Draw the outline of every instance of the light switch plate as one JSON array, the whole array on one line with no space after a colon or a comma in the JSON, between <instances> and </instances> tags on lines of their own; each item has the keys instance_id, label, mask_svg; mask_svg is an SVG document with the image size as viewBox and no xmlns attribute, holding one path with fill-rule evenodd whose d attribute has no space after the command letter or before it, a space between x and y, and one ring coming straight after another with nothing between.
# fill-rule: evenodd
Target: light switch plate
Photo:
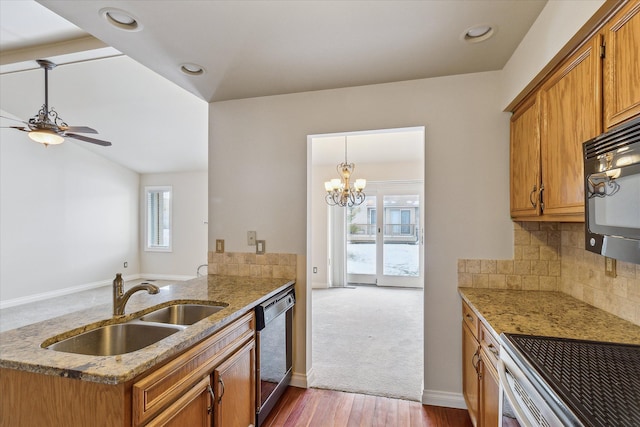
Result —
<instances>
[{"instance_id":1,"label":"light switch plate","mask_svg":"<svg viewBox=\"0 0 640 427\"><path fill-rule=\"evenodd\" d=\"M256 231L248 231L247 234L247 244L250 246L254 246L256 245L256 241L257 235Z\"/></svg>"}]
</instances>

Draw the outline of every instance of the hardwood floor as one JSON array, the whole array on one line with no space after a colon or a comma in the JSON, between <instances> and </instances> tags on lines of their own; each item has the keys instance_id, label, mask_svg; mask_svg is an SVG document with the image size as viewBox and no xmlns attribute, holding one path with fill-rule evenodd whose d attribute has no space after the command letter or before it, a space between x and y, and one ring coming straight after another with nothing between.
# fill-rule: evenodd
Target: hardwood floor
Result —
<instances>
[{"instance_id":1,"label":"hardwood floor","mask_svg":"<svg viewBox=\"0 0 640 427\"><path fill-rule=\"evenodd\" d=\"M262 427L375 427L471 427L472 423L466 410L428 406L423 405L418 402L374 396L319 389L305 389L293 387L288 387L277 406L272 411Z\"/></svg>"}]
</instances>

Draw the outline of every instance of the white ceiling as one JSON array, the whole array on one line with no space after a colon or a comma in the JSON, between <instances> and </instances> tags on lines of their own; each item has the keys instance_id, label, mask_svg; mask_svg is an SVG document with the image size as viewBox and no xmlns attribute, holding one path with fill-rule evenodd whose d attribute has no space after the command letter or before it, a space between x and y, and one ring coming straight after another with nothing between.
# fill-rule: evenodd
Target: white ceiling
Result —
<instances>
[{"instance_id":1,"label":"white ceiling","mask_svg":"<svg viewBox=\"0 0 640 427\"><path fill-rule=\"evenodd\" d=\"M122 53L126 56L60 66L50 73L50 102L70 125L87 125L98 129L100 138L112 140L114 147L91 147L134 170L145 173L178 170L190 167L206 168L207 102L496 70L503 67L544 6L547 0L525 0L331 1L118 1L32 0L14 1L0 0L0 62L3 72L10 66L24 65L25 60L55 57L58 64L77 59L63 55L86 49L87 42L98 56L110 56ZM36 113L42 101L42 71L24 71L0 75L0 108L25 120ZM106 7L115 7L127 12L141 23L142 30L134 32L123 31L109 24L99 11ZM466 29L479 24L495 26L495 35L487 41L472 44L461 40ZM199 76L189 76L179 71L183 62L203 65L207 72ZM164 160L146 159L144 154L157 149L168 157ZM5 97L7 86L21 87ZM75 91L72 82L86 81ZM68 86L55 80L68 81Z\"/></svg>"}]
</instances>

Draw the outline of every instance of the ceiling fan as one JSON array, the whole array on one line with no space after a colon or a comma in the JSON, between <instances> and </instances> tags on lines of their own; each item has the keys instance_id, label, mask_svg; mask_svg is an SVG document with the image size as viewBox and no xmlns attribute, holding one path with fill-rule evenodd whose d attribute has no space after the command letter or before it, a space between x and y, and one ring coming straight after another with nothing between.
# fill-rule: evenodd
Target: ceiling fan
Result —
<instances>
[{"instance_id":1,"label":"ceiling fan","mask_svg":"<svg viewBox=\"0 0 640 427\"><path fill-rule=\"evenodd\" d=\"M28 132L29 138L46 146L50 144L59 144L63 142L65 137L71 138L103 146L112 146L111 142L106 141L77 134L82 133L98 134L98 132L90 127L82 126L69 126L60 118L58 114L53 108L49 109L48 100L48 72L57 66L51 61L38 59L40 60L35 60L44 71L45 77L45 103L35 116L26 121L17 120L9 117L0 116L7 119L17 121L25 124L27 126L8 126L11 128L26 132Z\"/></svg>"}]
</instances>

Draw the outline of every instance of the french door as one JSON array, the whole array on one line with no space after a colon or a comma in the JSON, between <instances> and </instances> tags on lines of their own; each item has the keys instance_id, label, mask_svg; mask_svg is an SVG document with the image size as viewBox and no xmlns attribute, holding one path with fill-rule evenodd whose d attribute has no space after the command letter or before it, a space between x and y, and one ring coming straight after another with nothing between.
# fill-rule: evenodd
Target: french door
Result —
<instances>
[{"instance_id":1,"label":"french door","mask_svg":"<svg viewBox=\"0 0 640 427\"><path fill-rule=\"evenodd\" d=\"M368 183L366 201L362 204L352 208L347 208L345 232L346 236L346 270L348 283L374 284L384 286L423 287L423 211L421 207L422 193L422 182L385 182L383 183Z\"/></svg>"}]
</instances>

